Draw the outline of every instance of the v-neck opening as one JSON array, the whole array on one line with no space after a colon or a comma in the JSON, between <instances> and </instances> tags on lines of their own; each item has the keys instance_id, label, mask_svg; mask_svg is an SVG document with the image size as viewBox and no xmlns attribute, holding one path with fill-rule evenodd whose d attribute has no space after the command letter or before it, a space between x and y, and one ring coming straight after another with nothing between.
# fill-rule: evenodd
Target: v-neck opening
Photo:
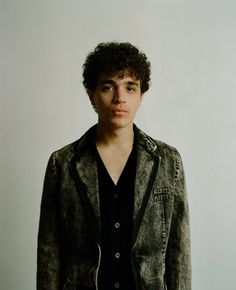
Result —
<instances>
[{"instance_id":1,"label":"v-neck opening","mask_svg":"<svg viewBox=\"0 0 236 290\"><path fill-rule=\"evenodd\" d=\"M98 163L99 161L100 163L103 168L105 173L106 173L107 177L112 184L116 187L118 187L121 182L129 164L134 155L134 144L132 148L132 149L129 155L121 173L117 181L117 183L114 182L105 164L102 159L96 146L95 146Z\"/></svg>"}]
</instances>

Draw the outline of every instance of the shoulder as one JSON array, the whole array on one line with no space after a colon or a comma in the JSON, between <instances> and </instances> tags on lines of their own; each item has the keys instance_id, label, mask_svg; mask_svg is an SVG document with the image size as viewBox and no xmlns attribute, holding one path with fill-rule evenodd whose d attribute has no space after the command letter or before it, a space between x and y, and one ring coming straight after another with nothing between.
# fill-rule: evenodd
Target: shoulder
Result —
<instances>
[{"instance_id":1,"label":"shoulder","mask_svg":"<svg viewBox=\"0 0 236 290\"><path fill-rule=\"evenodd\" d=\"M80 156L84 153L89 151L92 147L93 142L94 144L95 132L96 129L94 125L84 133L80 138L75 141L68 144L55 151L51 154L51 158L55 160L62 161L69 160L74 156Z\"/></svg>"},{"instance_id":2,"label":"shoulder","mask_svg":"<svg viewBox=\"0 0 236 290\"><path fill-rule=\"evenodd\" d=\"M157 147L156 152L161 155L164 156L164 155L167 156L175 158L179 158L180 157L180 153L178 151L175 147L164 142L159 140L153 139L153 141L156 145Z\"/></svg>"},{"instance_id":3,"label":"shoulder","mask_svg":"<svg viewBox=\"0 0 236 290\"><path fill-rule=\"evenodd\" d=\"M78 143L80 139L77 140L72 142L60 148L55 150L52 154L54 157L55 158L59 158L65 156L69 156L73 150L74 146Z\"/></svg>"},{"instance_id":4,"label":"shoulder","mask_svg":"<svg viewBox=\"0 0 236 290\"><path fill-rule=\"evenodd\" d=\"M172 158L177 159L175 158L180 158L180 155L178 151L175 147L164 142L154 138L150 136L140 129L136 127L136 130L138 138L138 143L139 143L147 150L151 152L156 155L160 156L161 158L165 157Z\"/></svg>"}]
</instances>

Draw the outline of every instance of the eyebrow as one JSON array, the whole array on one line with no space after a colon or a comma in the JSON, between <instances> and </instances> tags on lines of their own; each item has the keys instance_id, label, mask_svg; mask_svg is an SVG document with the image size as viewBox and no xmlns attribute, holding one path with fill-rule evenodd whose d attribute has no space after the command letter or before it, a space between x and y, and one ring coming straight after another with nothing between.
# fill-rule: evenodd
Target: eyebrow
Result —
<instances>
[{"instance_id":1,"label":"eyebrow","mask_svg":"<svg viewBox=\"0 0 236 290\"><path fill-rule=\"evenodd\" d=\"M127 81L128 86L129 85L133 85L138 87L139 85L139 83L135 81Z\"/></svg>"},{"instance_id":2,"label":"eyebrow","mask_svg":"<svg viewBox=\"0 0 236 290\"><path fill-rule=\"evenodd\" d=\"M108 84L110 84L114 85L116 83L112 80L106 79L108 80L104 80L98 83L101 85Z\"/></svg>"}]
</instances>

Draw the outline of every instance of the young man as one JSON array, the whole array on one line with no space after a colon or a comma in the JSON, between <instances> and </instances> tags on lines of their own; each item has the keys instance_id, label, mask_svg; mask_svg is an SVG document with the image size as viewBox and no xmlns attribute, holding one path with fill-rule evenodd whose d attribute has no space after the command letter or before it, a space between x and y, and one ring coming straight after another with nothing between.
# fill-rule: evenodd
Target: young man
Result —
<instances>
[{"instance_id":1,"label":"young man","mask_svg":"<svg viewBox=\"0 0 236 290\"><path fill-rule=\"evenodd\" d=\"M151 138L134 125L133 120L146 92L149 88L150 72L150 64L145 55L129 43L112 43L100 43L88 56L84 65L83 82L92 104L98 116L98 123L87 131L79 140L53 153L47 167L43 191L38 239L37 290L79 290L94 289L109 290L113 289L132 290L191 290L189 219L183 168L180 155L173 147Z\"/></svg>"}]
</instances>

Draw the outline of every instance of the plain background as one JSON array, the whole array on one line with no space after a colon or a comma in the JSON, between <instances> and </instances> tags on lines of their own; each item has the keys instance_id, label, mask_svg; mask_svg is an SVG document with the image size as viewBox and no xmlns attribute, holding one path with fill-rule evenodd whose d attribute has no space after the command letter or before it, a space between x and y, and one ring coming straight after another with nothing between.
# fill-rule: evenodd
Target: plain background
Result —
<instances>
[{"instance_id":1,"label":"plain background","mask_svg":"<svg viewBox=\"0 0 236 290\"><path fill-rule=\"evenodd\" d=\"M193 290L236 290L235 264L236 256L236 199L235 195L236 155L236 30L236 1L198 0L152 0L138 1L88 0L84 1L74 0L7 0L1 1L0 38L1 93L0 132L1 149L0 154L1 169L0 234L0 286L1 290L35 290L36 256L36 247L40 201L42 186L46 164L51 152L77 139L90 126L96 122L96 115L93 111L82 85L82 65L86 56L99 42L115 40L120 41L130 41L147 54L152 64L152 84L136 119L136 124L149 134L178 148L182 155L185 166L188 187L191 216L193 275Z\"/></svg>"}]
</instances>

